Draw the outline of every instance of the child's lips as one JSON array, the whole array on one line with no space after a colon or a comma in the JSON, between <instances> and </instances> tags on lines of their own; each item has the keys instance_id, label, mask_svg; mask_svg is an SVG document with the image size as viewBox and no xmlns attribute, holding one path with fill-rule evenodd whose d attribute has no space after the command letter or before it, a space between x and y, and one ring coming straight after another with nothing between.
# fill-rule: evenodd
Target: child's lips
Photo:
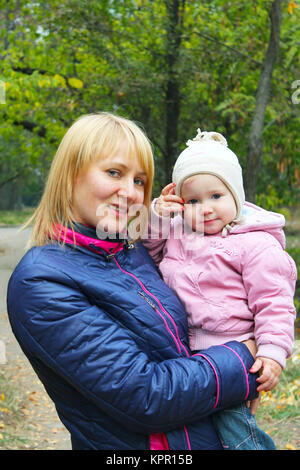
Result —
<instances>
[{"instance_id":1,"label":"child's lips","mask_svg":"<svg viewBox=\"0 0 300 470\"><path fill-rule=\"evenodd\" d=\"M216 219L206 219L208 220L204 220L204 224L208 225L209 224L210 224L216 221Z\"/></svg>"}]
</instances>

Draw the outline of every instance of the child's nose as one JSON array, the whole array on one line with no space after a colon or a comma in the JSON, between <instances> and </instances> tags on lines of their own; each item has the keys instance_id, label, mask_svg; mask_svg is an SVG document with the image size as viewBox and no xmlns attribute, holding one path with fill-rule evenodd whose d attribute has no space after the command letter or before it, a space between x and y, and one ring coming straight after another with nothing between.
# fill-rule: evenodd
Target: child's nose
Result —
<instances>
[{"instance_id":1,"label":"child's nose","mask_svg":"<svg viewBox=\"0 0 300 470\"><path fill-rule=\"evenodd\" d=\"M205 202L202 206L202 210L204 215L208 214L212 212L212 208L210 204L206 203Z\"/></svg>"}]
</instances>

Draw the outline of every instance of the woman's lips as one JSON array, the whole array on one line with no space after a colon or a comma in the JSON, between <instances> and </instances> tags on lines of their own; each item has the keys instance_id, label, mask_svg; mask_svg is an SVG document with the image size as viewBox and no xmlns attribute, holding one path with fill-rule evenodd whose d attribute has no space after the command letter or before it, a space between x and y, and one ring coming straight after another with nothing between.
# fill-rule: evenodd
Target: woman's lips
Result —
<instances>
[{"instance_id":1,"label":"woman's lips","mask_svg":"<svg viewBox=\"0 0 300 470\"><path fill-rule=\"evenodd\" d=\"M109 204L108 207L111 210L118 216L123 215L123 216L127 216L128 211L128 207L127 206L123 207L112 204Z\"/></svg>"}]
</instances>

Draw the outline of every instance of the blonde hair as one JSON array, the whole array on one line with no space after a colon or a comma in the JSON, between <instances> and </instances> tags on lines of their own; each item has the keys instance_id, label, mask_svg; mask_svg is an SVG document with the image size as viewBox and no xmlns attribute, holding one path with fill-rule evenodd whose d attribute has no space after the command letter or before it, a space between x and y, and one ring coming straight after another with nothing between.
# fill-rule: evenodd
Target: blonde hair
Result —
<instances>
[{"instance_id":1,"label":"blonde hair","mask_svg":"<svg viewBox=\"0 0 300 470\"><path fill-rule=\"evenodd\" d=\"M136 155L140 164L147 175L147 181L145 185L144 204L149 211L151 200L152 183L154 174L153 156L150 142L138 125L128 119L109 113L103 112L81 116L67 131L59 146L51 166L43 195L39 204L31 218L26 222L25 227L33 223L33 228L27 247L44 245L57 238L57 224L71 227L74 235L72 215L72 195L75 181L80 171L84 171L91 162L97 159L116 154L124 138L127 143L127 151L131 154Z\"/></svg>"}]
</instances>

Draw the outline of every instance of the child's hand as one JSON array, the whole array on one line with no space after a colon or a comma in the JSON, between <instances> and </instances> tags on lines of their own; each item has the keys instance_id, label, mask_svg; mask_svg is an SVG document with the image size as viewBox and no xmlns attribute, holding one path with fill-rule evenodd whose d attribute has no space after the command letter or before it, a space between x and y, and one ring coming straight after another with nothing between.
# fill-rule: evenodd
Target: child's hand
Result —
<instances>
[{"instance_id":1,"label":"child's hand","mask_svg":"<svg viewBox=\"0 0 300 470\"><path fill-rule=\"evenodd\" d=\"M279 381L280 376L282 371L282 368L278 362L269 358L263 357L258 357L254 363L250 370L251 374L260 371L262 372L257 380L260 384L257 390L258 392L265 391L269 391L275 388Z\"/></svg>"},{"instance_id":2,"label":"child's hand","mask_svg":"<svg viewBox=\"0 0 300 470\"><path fill-rule=\"evenodd\" d=\"M162 216L169 216L175 212L178 212L184 210L184 200L180 197L175 194L175 183L171 183L164 187L160 195L155 204L155 209L158 214Z\"/></svg>"}]
</instances>

